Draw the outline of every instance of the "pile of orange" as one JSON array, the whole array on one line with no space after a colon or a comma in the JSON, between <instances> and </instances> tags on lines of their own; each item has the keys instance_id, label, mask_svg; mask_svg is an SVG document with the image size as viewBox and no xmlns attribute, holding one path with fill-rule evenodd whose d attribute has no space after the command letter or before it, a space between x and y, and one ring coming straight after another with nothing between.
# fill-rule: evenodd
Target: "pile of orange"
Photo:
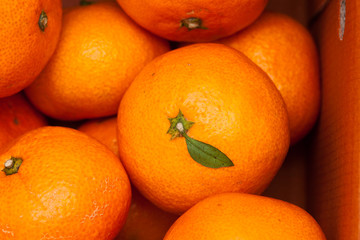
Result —
<instances>
[{"instance_id":1,"label":"pile of orange","mask_svg":"<svg viewBox=\"0 0 360 240\"><path fill-rule=\"evenodd\" d=\"M290 203L259 195L267 188L284 162L290 147L306 137L316 122L320 106L320 90L318 57L314 41L306 28L286 15L264 11L268 0L196 1L76 0L49 0L14 1L7 0L0 2L0 22L4 23L0 33L0 170L0 239L138 240L175 239L326 239L316 220L304 210Z\"/></svg>"}]
</instances>

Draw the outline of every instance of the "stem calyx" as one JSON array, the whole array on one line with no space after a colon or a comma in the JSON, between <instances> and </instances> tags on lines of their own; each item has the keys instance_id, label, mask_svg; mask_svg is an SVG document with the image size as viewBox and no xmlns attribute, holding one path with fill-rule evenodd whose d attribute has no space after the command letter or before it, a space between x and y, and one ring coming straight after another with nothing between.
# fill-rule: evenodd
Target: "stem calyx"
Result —
<instances>
[{"instance_id":1,"label":"stem calyx","mask_svg":"<svg viewBox=\"0 0 360 240\"><path fill-rule=\"evenodd\" d=\"M196 29L207 29L207 28L203 26L202 20L199 18L193 17L189 17L191 18L182 19L180 22L180 27L185 27L190 31Z\"/></svg>"},{"instance_id":2,"label":"stem calyx","mask_svg":"<svg viewBox=\"0 0 360 240\"><path fill-rule=\"evenodd\" d=\"M170 122L170 127L167 133L171 135L171 140L175 138L183 136L192 126L195 123L187 120L186 119L182 113L180 109L178 115L174 118L168 118L168 119ZM182 126L181 131L177 128L181 126Z\"/></svg>"},{"instance_id":3,"label":"stem calyx","mask_svg":"<svg viewBox=\"0 0 360 240\"><path fill-rule=\"evenodd\" d=\"M4 165L4 169L2 171L7 175L11 175L17 173L23 161L21 158L11 157L11 158L5 161Z\"/></svg>"},{"instance_id":4,"label":"stem calyx","mask_svg":"<svg viewBox=\"0 0 360 240\"><path fill-rule=\"evenodd\" d=\"M41 31L44 32L46 27L47 27L48 22L48 18L46 13L44 12L46 11L42 11L39 18L38 24Z\"/></svg>"}]
</instances>

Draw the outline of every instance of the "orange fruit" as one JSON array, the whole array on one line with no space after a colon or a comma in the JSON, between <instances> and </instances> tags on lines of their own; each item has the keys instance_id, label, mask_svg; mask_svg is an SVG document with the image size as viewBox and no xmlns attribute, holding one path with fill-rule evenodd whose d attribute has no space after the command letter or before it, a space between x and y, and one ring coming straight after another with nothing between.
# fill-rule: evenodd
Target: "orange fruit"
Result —
<instances>
[{"instance_id":1,"label":"orange fruit","mask_svg":"<svg viewBox=\"0 0 360 240\"><path fill-rule=\"evenodd\" d=\"M8 97L0 98L0 148L1 148L10 143L14 139L27 132L34 129L47 125L47 121L28 101L23 95L22 93L19 93Z\"/></svg>"},{"instance_id":2,"label":"orange fruit","mask_svg":"<svg viewBox=\"0 0 360 240\"><path fill-rule=\"evenodd\" d=\"M156 207L149 201L145 198L134 188L132 188L132 200L128 216L126 222L119 235L114 240L159 240L163 238L168 230L178 217L179 216L164 211Z\"/></svg>"},{"instance_id":3,"label":"orange fruit","mask_svg":"<svg viewBox=\"0 0 360 240\"><path fill-rule=\"evenodd\" d=\"M268 1L266 0L242 0L224 1L216 0L210 1L200 0L172 1L150 0L116 0L127 14L132 18L140 25L146 29L157 35L170 40L177 41L203 42L215 40L219 38L228 36L251 24L263 11Z\"/></svg>"},{"instance_id":4,"label":"orange fruit","mask_svg":"<svg viewBox=\"0 0 360 240\"><path fill-rule=\"evenodd\" d=\"M115 239L122 240L131 240L135 239L140 240L157 240L162 239L167 231L178 216L164 211L158 208L145 198L134 188L132 188L132 199L129 212L124 226L119 234ZM118 155L119 154L116 136L117 130L117 117L112 117L110 118L93 120L87 121L77 129L96 139L108 147L114 153Z\"/></svg>"},{"instance_id":5,"label":"orange fruit","mask_svg":"<svg viewBox=\"0 0 360 240\"><path fill-rule=\"evenodd\" d=\"M289 132L287 111L281 95L267 75L244 55L238 51L221 44L195 44L190 46L177 49L162 55L144 67L128 89L120 104L118 115L118 140L120 157L133 183L142 194L156 205L169 212L182 213L202 199L214 194L224 192L240 192L261 193L270 182L283 162L289 148ZM205 164L215 164L216 169L197 162L188 150L189 145L192 153L206 157ZM228 157L234 166L227 160L222 165L223 157L219 152L220 151ZM195 143L191 138L215 147L218 151L203 144ZM198 149L204 148L205 153ZM187 129L188 135L184 138Z\"/></svg>"},{"instance_id":6,"label":"orange fruit","mask_svg":"<svg viewBox=\"0 0 360 240\"><path fill-rule=\"evenodd\" d=\"M0 230L0 239L66 239L81 240L85 239L108 240L113 239L119 232L125 221L130 204L131 190L128 177L119 159L106 147L83 133L73 129L61 127L42 127L27 133L18 138L13 144L0 152L0 161L4 167L0 174ZM12 175L6 175L4 171L13 171ZM8 158L15 162L11 169L11 163ZM21 164L16 172L15 167Z\"/></svg>"},{"instance_id":7,"label":"orange fruit","mask_svg":"<svg viewBox=\"0 0 360 240\"><path fill-rule=\"evenodd\" d=\"M0 49L0 97L4 97L12 95L20 91L30 84L37 76L45 66L48 61L55 50L59 37L61 29L62 7L60 0L29 0L25 1L13 0L2 0L0 3L0 20L1 24L0 39L1 44Z\"/></svg>"},{"instance_id":8,"label":"orange fruit","mask_svg":"<svg viewBox=\"0 0 360 240\"><path fill-rule=\"evenodd\" d=\"M78 130L81 131L94 138L106 146L117 156L119 156L117 137L117 117L108 117L110 118L96 119L87 121L78 127Z\"/></svg>"},{"instance_id":9,"label":"orange fruit","mask_svg":"<svg viewBox=\"0 0 360 240\"><path fill-rule=\"evenodd\" d=\"M315 123L319 112L320 104L320 93L319 64L316 46L308 30L299 23L291 18L285 15L277 13L265 12L256 22L244 30L237 33L227 38L217 41L232 47L242 52L266 72L273 81L281 93L286 104L289 115L291 142L292 146L307 135Z\"/></svg>"},{"instance_id":10,"label":"orange fruit","mask_svg":"<svg viewBox=\"0 0 360 240\"><path fill-rule=\"evenodd\" d=\"M116 114L121 97L133 79L145 64L157 56L169 50L169 43L147 32L134 23L121 9L115 2L105 2L84 6L80 6L67 10L63 17L63 29L57 50L42 73L26 90L26 94L36 107L47 115L60 120L76 120L109 116Z\"/></svg>"},{"instance_id":11,"label":"orange fruit","mask_svg":"<svg viewBox=\"0 0 360 240\"><path fill-rule=\"evenodd\" d=\"M207 198L197 204L182 215L172 226L165 236L164 240L178 240L183 239L192 240L196 239L209 240L226 240L231 239L254 240L262 239L275 240L283 239L292 240L306 239L317 240L324 240L326 239L320 227L313 217L304 210L292 204L276 199L260 196L241 193L224 193Z\"/></svg>"}]
</instances>

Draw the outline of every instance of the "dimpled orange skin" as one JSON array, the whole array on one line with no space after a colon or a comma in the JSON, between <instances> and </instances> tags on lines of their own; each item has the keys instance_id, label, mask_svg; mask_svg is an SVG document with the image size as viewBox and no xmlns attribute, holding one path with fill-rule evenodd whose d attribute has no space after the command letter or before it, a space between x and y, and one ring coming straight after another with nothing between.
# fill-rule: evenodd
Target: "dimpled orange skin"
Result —
<instances>
[{"instance_id":1,"label":"dimpled orange skin","mask_svg":"<svg viewBox=\"0 0 360 240\"><path fill-rule=\"evenodd\" d=\"M178 216L164 211L158 208L141 195L135 188L132 188L132 199L129 212L124 226L119 234L115 239L122 240L157 240L162 239L167 231ZM117 140L117 117L112 117L110 118L91 120L86 122L79 127L78 130L83 132L96 139L108 147L111 151L117 155L119 155Z\"/></svg>"},{"instance_id":2,"label":"dimpled orange skin","mask_svg":"<svg viewBox=\"0 0 360 240\"><path fill-rule=\"evenodd\" d=\"M78 128L79 131L83 132L99 141L109 148L116 156L119 156L117 137L117 117L108 117L110 118L96 119L87 121L80 126Z\"/></svg>"},{"instance_id":3,"label":"dimpled orange skin","mask_svg":"<svg viewBox=\"0 0 360 240\"><path fill-rule=\"evenodd\" d=\"M26 94L35 106L46 115L62 120L76 120L116 115L121 97L133 79L145 64L157 56L169 50L169 42L154 36L136 25L121 9L116 2L103 2L85 6L80 6L67 10L63 18L63 29L57 50L44 70L36 80L26 90Z\"/></svg>"},{"instance_id":4,"label":"dimpled orange skin","mask_svg":"<svg viewBox=\"0 0 360 240\"><path fill-rule=\"evenodd\" d=\"M268 1L266 0L241 0L225 1L215 0L211 1L199 0L176 0L172 1L150 0L116 0L127 14L135 20L141 26L155 34L169 40L175 41L202 42L215 40L219 38L228 36L251 24L262 12ZM190 30L186 27L181 27L181 20L190 18L198 18L202 20L202 28L198 28Z\"/></svg>"},{"instance_id":5,"label":"dimpled orange skin","mask_svg":"<svg viewBox=\"0 0 360 240\"><path fill-rule=\"evenodd\" d=\"M145 198L134 188L132 188L132 201L129 212L126 222L119 235L114 240L159 240L163 238L168 230L175 221L179 216L177 215L166 212L158 208Z\"/></svg>"},{"instance_id":6,"label":"dimpled orange skin","mask_svg":"<svg viewBox=\"0 0 360 240\"><path fill-rule=\"evenodd\" d=\"M290 240L308 239L315 240L326 240L325 235L316 221L304 210L292 204L279 200L261 196L239 193L224 193L207 198L197 204L181 216L172 226L165 236L164 240L178 240L182 239L193 240L226 240L231 239L254 240L262 239L273 240L285 239Z\"/></svg>"},{"instance_id":7,"label":"dimpled orange skin","mask_svg":"<svg viewBox=\"0 0 360 240\"><path fill-rule=\"evenodd\" d=\"M0 0L0 20L1 24L0 39L0 98L12 95L20 91L26 87L34 80L44 67L54 52L58 41L61 29L62 7L60 0L29 0L25 1L13 0ZM48 20L47 26L44 31L41 31L38 23L42 10L46 13Z\"/></svg>"},{"instance_id":8,"label":"dimpled orange skin","mask_svg":"<svg viewBox=\"0 0 360 240\"><path fill-rule=\"evenodd\" d=\"M169 52L155 59L142 70L124 96L119 108L118 119L118 139L120 156L132 182L142 194L162 209L175 213L182 213L205 197L222 192L240 192L261 193L271 181L281 165L287 153L289 145L289 137L288 118L285 105L279 92L265 73L240 52L221 44L196 44ZM214 146L227 155L233 162L235 166L215 169L205 167L194 161L189 155L184 137L170 140L171 135L167 134L170 124L168 119L176 116L180 109L186 118L195 123L187 133L190 137Z\"/></svg>"},{"instance_id":9,"label":"dimpled orange skin","mask_svg":"<svg viewBox=\"0 0 360 240\"><path fill-rule=\"evenodd\" d=\"M12 140L29 131L43 126L47 125L47 122L44 116L41 115L27 100L22 93L19 93L8 97L0 98L0 149L11 142Z\"/></svg>"},{"instance_id":10,"label":"dimpled orange skin","mask_svg":"<svg viewBox=\"0 0 360 240\"><path fill-rule=\"evenodd\" d=\"M131 191L129 180L119 159L106 147L83 133L73 129L61 127L44 127L32 131L18 138L14 144L0 153L0 162L3 167L4 162L12 156L22 158L23 162L16 174L6 176L4 172L0 171L0 239L45 239L108 240L112 239L117 235L124 223L130 205Z\"/></svg>"},{"instance_id":11,"label":"dimpled orange skin","mask_svg":"<svg viewBox=\"0 0 360 240\"><path fill-rule=\"evenodd\" d=\"M277 13L265 12L261 16L256 22L244 30L237 33L227 38L217 41L232 47L242 52L266 72L273 81L281 93L287 106L290 124L291 144L292 146L306 136L315 123L319 112L320 104L320 84L318 55L315 43L307 29L291 18L285 15Z\"/></svg>"}]
</instances>

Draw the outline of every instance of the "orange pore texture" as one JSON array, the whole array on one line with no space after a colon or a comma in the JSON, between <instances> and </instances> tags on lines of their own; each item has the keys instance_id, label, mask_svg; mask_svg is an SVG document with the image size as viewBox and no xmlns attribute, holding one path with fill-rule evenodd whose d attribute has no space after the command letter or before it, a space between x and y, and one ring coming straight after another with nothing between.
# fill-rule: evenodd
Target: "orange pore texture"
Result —
<instances>
[{"instance_id":1,"label":"orange pore texture","mask_svg":"<svg viewBox=\"0 0 360 240\"><path fill-rule=\"evenodd\" d=\"M0 97L4 97L12 95L20 91L30 84L34 80L44 67L54 52L58 41L61 29L62 7L60 0L29 0L25 1L15 0L0 0L0 83ZM41 31L38 23L42 10L46 13L48 20L47 26L44 31Z\"/></svg>"},{"instance_id":2,"label":"orange pore texture","mask_svg":"<svg viewBox=\"0 0 360 240\"><path fill-rule=\"evenodd\" d=\"M276 85L285 101L289 115L290 126L291 146L302 139L311 129L315 123L319 112L320 104L320 90L319 67L318 55L315 43L307 29L291 18L285 15L277 13L265 12L256 22L244 30L237 33L227 38L217 41L232 47L242 52L266 72Z\"/></svg>"},{"instance_id":3,"label":"orange pore texture","mask_svg":"<svg viewBox=\"0 0 360 240\"><path fill-rule=\"evenodd\" d=\"M261 239L274 240L284 239L291 240L307 239L316 240L326 240L325 236L317 222L304 210L292 204L283 201L261 196L239 193L226 193L213 196L203 200L190 209L179 218L172 226L165 236L164 240L178 240L182 239L191 240L226 240L230 239L257 240Z\"/></svg>"},{"instance_id":4,"label":"orange pore texture","mask_svg":"<svg viewBox=\"0 0 360 240\"><path fill-rule=\"evenodd\" d=\"M0 149L11 142L12 140L29 131L46 125L47 123L46 119L33 107L23 95L22 93L19 93L8 97L0 98Z\"/></svg>"},{"instance_id":5,"label":"orange pore texture","mask_svg":"<svg viewBox=\"0 0 360 240\"><path fill-rule=\"evenodd\" d=\"M63 29L57 50L44 70L40 75L26 91L27 95L36 107L46 114L54 118L62 120L76 120L108 116L116 114L121 97L133 79L145 64L157 56L169 50L169 43L147 32L134 23L121 9L115 2L96 3L88 6L81 6L70 9L63 16Z\"/></svg>"},{"instance_id":6,"label":"orange pore texture","mask_svg":"<svg viewBox=\"0 0 360 240\"><path fill-rule=\"evenodd\" d=\"M78 130L81 131L94 138L109 148L115 155L119 156L117 137L117 117L109 117L111 118L107 118L90 120L78 127Z\"/></svg>"},{"instance_id":7,"label":"orange pore texture","mask_svg":"<svg viewBox=\"0 0 360 240\"><path fill-rule=\"evenodd\" d=\"M205 197L221 192L234 192L238 191L256 193L261 193L272 179L281 165L287 153L289 145L289 135L288 118L285 105L279 92L265 73L240 52L221 44L196 44L169 52L157 58L147 65L136 78L124 96L119 108L118 119L118 136L120 157L133 183L147 198L160 207L170 212L179 213L183 212ZM207 168L194 161L189 155L184 138L177 138L171 141L167 131L170 125L168 118L176 116L180 110L189 121L196 122L187 134L192 138L212 145L227 155L236 166L217 169Z\"/></svg>"},{"instance_id":8,"label":"orange pore texture","mask_svg":"<svg viewBox=\"0 0 360 240\"><path fill-rule=\"evenodd\" d=\"M134 188L132 188L132 200L128 216L126 222L119 235L114 240L159 240L163 238L171 226L179 216L177 215L166 212L158 208L145 198Z\"/></svg>"},{"instance_id":9,"label":"orange pore texture","mask_svg":"<svg viewBox=\"0 0 360 240\"><path fill-rule=\"evenodd\" d=\"M4 172L0 171L0 239L42 239L111 240L118 234L125 221L130 204L131 190L128 177L119 159L103 145L77 130L61 127L42 127L27 133L16 140L14 144L3 150L0 154L0 162L3 167L4 162L12 156L22 158L23 162L16 174L6 176Z\"/></svg>"},{"instance_id":10,"label":"orange pore texture","mask_svg":"<svg viewBox=\"0 0 360 240\"><path fill-rule=\"evenodd\" d=\"M266 0L241 0L225 1L215 0L211 1L201 0L176 0L172 1L152 0L116 0L127 14L137 22L141 26L157 35L170 40L177 41L182 41L199 42L215 40L219 38L228 36L251 24L262 12L268 1ZM188 18L201 18L203 29L199 28L190 30L185 27L181 27L181 21Z\"/></svg>"},{"instance_id":11,"label":"orange pore texture","mask_svg":"<svg viewBox=\"0 0 360 240\"><path fill-rule=\"evenodd\" d=\"M157 240L162 239L167 231L178 216L164 211L158 208L145 198L134 188L132 188L132 199L130 209L124 226L119 234L115 239L128 240ZM117 133L117 117L113 117L109 118L87 121L77 129L96 139L105 145L116 154L119 154L117 141L116 137Z\"/></svg>"}]
</instances>

